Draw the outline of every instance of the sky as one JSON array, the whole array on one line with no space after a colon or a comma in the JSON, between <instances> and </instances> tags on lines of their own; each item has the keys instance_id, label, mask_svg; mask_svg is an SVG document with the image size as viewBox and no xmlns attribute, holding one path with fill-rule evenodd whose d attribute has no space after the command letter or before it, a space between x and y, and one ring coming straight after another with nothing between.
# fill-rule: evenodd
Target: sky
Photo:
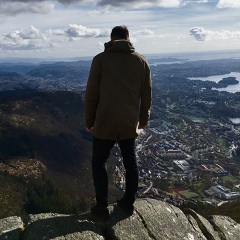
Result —
<instances>
[{"instance_id":1,"label":"sky","mask_svg":"<svg viewBox=\"0 0 240 240\"><path fill-rule=\"evenodd\" d=\"M71 58L89 56L93 56L104 50L104 43L110 41L109 37L112 27L119 25L126 25L130 33L130 40L138 53L145 54L159 54L170 53L236 50L240 50L240 0L95 0L59 0L55 1L43 0L0 0L0 58Z\"/></svg>"}]
</instances>

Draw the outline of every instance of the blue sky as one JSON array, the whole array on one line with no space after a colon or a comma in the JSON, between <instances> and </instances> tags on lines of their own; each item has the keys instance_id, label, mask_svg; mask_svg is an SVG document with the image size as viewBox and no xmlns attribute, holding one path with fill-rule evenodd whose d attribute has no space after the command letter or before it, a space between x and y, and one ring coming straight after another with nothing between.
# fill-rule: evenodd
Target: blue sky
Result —
<instances>
[{"instance_id":1,"label":"blue sky","mask_svg":"<svg viewBox=\"0 0 240 240\"><path fill-rule=\"evenodd\" d=\"M130 32L130 39L139 53L144 54L153 54L187 52L223 50L240 50L240 20L239 16L240 8L240 0L146 0L64 0L52 1L44 0L1 0L0 5L0 58L7 58L11 57L20 58L24 57L45 58L65 58L89 56L95 55L104 50L103 46L105 42L109 41L109 35L112 28L117 25L126 25Z\"/></svg>"}]
</instances>

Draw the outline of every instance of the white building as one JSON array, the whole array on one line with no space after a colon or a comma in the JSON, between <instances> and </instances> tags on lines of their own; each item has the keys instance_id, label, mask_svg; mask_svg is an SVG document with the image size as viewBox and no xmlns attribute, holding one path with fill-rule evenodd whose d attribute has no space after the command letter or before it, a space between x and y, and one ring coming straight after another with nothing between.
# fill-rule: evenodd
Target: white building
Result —
<instances>
[{"instance_id":1,"label":"white building","mask_svg":"<svg viewBox=\"0 0 240 240\"><path fill-rule=\"evenodd\" d=\"M188 162L185 160L174 160L173 162L180 170L184 172L188 170L189 170L190 166Z\"/></svg>"},{"instance_id":2,"label":"white building","mask_svg":"<svg viewBox=\"0 0 240 240\"><path fill-rule=\"evenodd\" d=\"M192 158L195 162L196 161L198 160L198 156L199 154L198 150L196 150L192 152Z\"/></svg>"}]
</instances>

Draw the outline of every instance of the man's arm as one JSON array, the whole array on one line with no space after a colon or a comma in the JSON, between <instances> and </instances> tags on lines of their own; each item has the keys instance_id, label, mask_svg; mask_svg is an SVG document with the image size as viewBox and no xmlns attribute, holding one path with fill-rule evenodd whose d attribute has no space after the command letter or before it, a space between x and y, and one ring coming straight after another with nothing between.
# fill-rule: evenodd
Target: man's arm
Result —
<instances>
[{"instance_id":1,"label":"man's arm","mask_svg":"<svg viewBox=\"0 0 240 240\"><path fill-rule=\"evenodd\" d=\"M88 80L86 89L85 102L85 118L86 128L88 131L92 131L95 119L99 98L100 85L101 75L100 66L99 62L96 57L95 57L92 62L92 63Z\"/></svg>"},{"instance_id":2,"label":"man's arm","mask_svg":"<svg viewBox=\"0 0 240 240\"><path fill-rule=\"evenodd\" d=\"M152 100L152 86L151 73L148 65L147 68L147 69L141 95L141 100L139 116L139 129L146 128L147 126L150 115L150 111Z\"/></svg>"}]
</instances>

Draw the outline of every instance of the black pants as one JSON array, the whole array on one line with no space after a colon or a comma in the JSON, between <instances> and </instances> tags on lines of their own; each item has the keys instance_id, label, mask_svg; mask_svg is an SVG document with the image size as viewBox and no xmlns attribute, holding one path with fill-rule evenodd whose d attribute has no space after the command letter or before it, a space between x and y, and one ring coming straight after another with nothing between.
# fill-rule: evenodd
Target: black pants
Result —
<instances>
[{"instance_id":1,"label":"black pants","mask_svg":"<svg viewBox=\"0 0 240 240\"><path fill-rule=\"evenodd\" d=\"M109 156L111 150L116 142L115 140L103 140L93 137L93 146L92 167L92 171L95 190L96 194L96 198L97 204L104 206L108 206L108 179L106 163ZM126 186L125 193L123 198L130 204L133 204L135 200L135 196L137 192L138 188L138 169L135 151L135 138L120 140L118 142L121 152L123 158L123 162L126 172Z\"/></svg>"}]
</instances>

